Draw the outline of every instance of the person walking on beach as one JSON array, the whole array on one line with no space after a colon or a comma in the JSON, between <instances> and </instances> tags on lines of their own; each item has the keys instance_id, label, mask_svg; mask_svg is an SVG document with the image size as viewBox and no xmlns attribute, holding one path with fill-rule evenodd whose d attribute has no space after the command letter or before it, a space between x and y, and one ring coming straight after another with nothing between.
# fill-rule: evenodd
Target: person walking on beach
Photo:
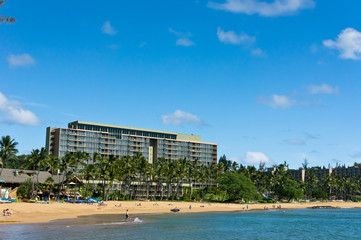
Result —
<instances>
[{"instance_id":1,"label":"person walking on beach","mask_svg":"<svg viewBox=\"0 0 361 240\"><path fill-rule=\"evenodd\" d=\"M128 212L128 208L126 211L126 215L125 216L127 220L129 217Z\"/></svg>"}]
</instances>

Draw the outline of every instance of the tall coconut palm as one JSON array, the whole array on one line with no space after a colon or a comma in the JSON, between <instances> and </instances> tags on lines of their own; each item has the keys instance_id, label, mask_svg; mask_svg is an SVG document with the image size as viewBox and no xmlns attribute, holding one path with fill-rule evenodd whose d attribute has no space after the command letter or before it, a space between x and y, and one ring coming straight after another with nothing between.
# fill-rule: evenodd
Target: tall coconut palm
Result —
<instances>
[{"instance_id":1,"label":"tall coconut palm","mask_svg":"<svg viewBox=\"0 0 361 240\"><path fill-rule=\"evenodd\" d=\"M109 160L109 158L103 157L102 157L101 157L96 165L99 170L99 173L102 180L102 190L103 200L108 200L104 198L106 197L105 194L106 182L108 179Z\"/></svg>"},{"instance_id":2,"label":"tall coconut palm","mask_svg":"<svg viewBox=\"0 0 361 240\"><path fill-rule=\"evenodd\" d=\"M146 170L145 169L146 183L146 198L149 199L150 185L151 184L153 183L154 179L154 175L156 174L155 169L155 168L151 163L147 163Z\"/></svg>"},{"instance_id":3,"label":"tall coconut palm","mask_svg":"<svg viewBox=\"0 0 361 240\"><path fill-rule=\"evenodd\" d=\"M209 170L207 166L205 165L201 165L200 168L199 174L200 172L199 178L201 185L201 197L203 200L204 194L204 188L209 184L207 184L209 177Z\"/></svg>"},{"instance_id":4,"label":"tall coconut palm","mask_svg":"<svg viewBox=\"0 0 361 240\"><path fill-rule=\"evenodd\" d=\"M108 167L106 177L107 175L108 184L105 197L106 201L108 198L109 192L112 187L113 187L113 183L120 171L120 160L113 155L110 155L107 162Z\"/></svg>"},{"instance_id":5,"label":"tall coconut palm","mask_svg":"<svg viewBox=\"0 0 361 240\"><path fill-rule=\"evenodd\" d=\"M48 150L44 147L39 150L40 149L33 149L30 155L29 162L33 167L34 170L37 170L37 184L39 184L39 177L40 171L46 167L47 166Z\"/></svg>"},{"instance_id":6,"label":"tall coconut palm","mask_svg":"<svg viewBox=\"0 0 361 240\"><path fill-rule=\"evenodd\" d=\"M133 160L136 165L136 170L139 175L137 189L137 195L139 191L140 196L143 196L143 190L142 186L144 182L144 176L146 172L147 168L147 163L148 163L145 158L141 153L137 152L133 157Z\"/></svg>"},{"instance_id":7,"label":"tall coconut palm","mask_svg":"<svg viewBox=\"0 0 361 240\"><path fill-rule=\"evenodd\" d=\"M47 170L51 173L52 177L52 179L56 172L60 169L60 162L59 158L54 155L49 155L49 157L47 159L46 163L49 169Z\"/></svg>"},{"instance_id":8,"label":"tall coconut palm","mask_svg":"<svg viewBox=\"0 0 361 240\"><path fill-rule=\"evenodd\" d=\"M175 194L174 193L173 198L176 197L178 201L179 199L179 194L180 188L186 173L187 165L188 167L188 162L186 158L180 158L182 159L178 159L178 161L176 161L175 177L177 178L177 186Z\"/></svg>"},{"instance_id":9,"label":"tall coconut palm","mask_svg":"<svg viewBox=\"0 0 361 240\"><path fill-rule=\"evenodd\" d=\"M70 153L66 153L60 160L60 171L62 172L63 176L61 183L61 187L59 188L58 197L59 197L61 189L63 188L64 184L65 178L71 176L73 172L69 171L72 164L73 164L74 160L73 161L74 156Z\"/></svg>"},{"instance_id":10,"label":"tall coconut palm","mask_svg":"<svg viewBox=\"0 0 361 240\"><path fill-rule=\"evenodd\" d=\"M163 166L162 170L166 180L167 186L167 200L169 200L171 192L172 192L172 182L174 178L175 162L172 160L170 160L170 161L163 165Z\"/></svg>"},{"instance_id":11,"label":"tall coconut palm","mask_svg":"<svg viewBox=\"0 0 361 240\"><path fill-rule=\"evenodd\" d=\"M54 175L57 174L60 169L60 162L59 158L54 155L49 155L46 161L46 165L48 166L48 170L51 174L51 177L54 181ZM58 174L57 179L57 181L59 185L58 184L58 188L60 188L60 177ZM54 190L53 190L55 193L55 186L54 184Z\"/></svg>"},{"instance_id":12,"label":"tall coconut palm","mask_svg":"<svg viewBox=\"0 0 361 240\"><path fill-rule=\"evenodd\" d=\"M129 198L133 198L132 197L134 191L130 192L131 185L136 173L135 166L132 158L128 155L123 157L122 158L122 163L124 166L124 178L123 178L125 186L125 194L128 195Z\"/></svg>"},{"instance_id":13,"label":"tall coconut palm","mask_svg":"<svg viewBox=\"0 0 361 240\"><path fill-rule=\"evenodd\" d=\"M78 169L83 167L83 166L89 162L89 155L85 152L77 151L73 156L73 160L71 166L72 167L75 174L76 174Z\"/></svg>"},{"instance_id":14,"label":"tall coconut palm","mask_svg":"<svg viewBox=\"0 0 361 240\"><path fill-rule=\"evenodd\" d=\"M15 157L16 153L18 153L18 151L16 147L18 144L18 143L8 135L6 136L2 136L0 142L0 158L2 167L1 169L0 176L1 176L3 169L7 161Z\"/></svg>"},{"instance_id":15,"label":"tall coconut palm","mask_svg":"<svg viewBox=\"0 0 361 240\"><path fill-rule=\"evenodd\" d=\"M79 173L80 173L83 178L87 181L86 184L86 194L88 197L88 191L89 181L95 177L97 170L96 166L93 164L87 164L85 167L85 168L80 169Z\"/></svg>"},{"instance_id":16,"label":"tall coconut palm","mask_svg":"<svg viewBox=\"0 0 361 240\"><path fill-rule=\"evenodd\" d=\"M237 172L239 168L239 164L238 163L234 161L231 166L230 170L233 172Z\"/></svg>"},{"instance_id":17,"label":"tall coconut palm","mask_svg":"<svg viewBox=\"0 0 361 240\"><path fill-rule=\"evenodd\" d=\"M192 196L193 192L193 185L194 181L196 181L198 177L199 173L199 161L200 160L196 159L190 163L189 164L186 172L190 187L190 197Z\"/></svg>"},{"instance_id":18,"label":"tall coconut palm","mask_svg":"<svg viewBox=\"0 0 361 240\"><path fill-rule=\"evenodd\" d=\"M163 182L164 184L164 179L165 169L164 171L165 165L167 165L168 164L165 158L163 157L161 157L157 159L157 163L155 167L155 174L157 181L157 185L156 190L154 194L154 198L156 198L156 196L160 189L160 200L163 200L164 194L164 189Z\"/></svg>"}]
</instances>

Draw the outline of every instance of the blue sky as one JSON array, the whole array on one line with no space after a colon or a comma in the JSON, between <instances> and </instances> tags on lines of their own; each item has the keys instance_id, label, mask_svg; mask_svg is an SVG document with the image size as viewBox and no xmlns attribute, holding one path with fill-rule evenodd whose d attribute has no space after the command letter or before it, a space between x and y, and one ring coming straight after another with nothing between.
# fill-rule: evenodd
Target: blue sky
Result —
<instances>
[{"instance_id":1,"label":"blue sky","mask_svg":"<svg viewBox=\"0 0 361 240\"><path fill-rule=\"evenodd\" d=\"M66 127L68 122L78 120L173 131L201 135L203 141L217 143L219 154L244 164L258 164L261 159L269 166L287 161L291 167L298 168L306 157L311 165L348 164L361 161L360 126L361 29L360 0L351 0L342 4L337 1L315 0L240 0L108 1L101 3L94 1L73 1L68 4L51 1L35 1L9 0L0 10L0 14L17 18L17 23L10 25L0 24L0 136L9 135L19 141L19 153L29 153L32 149L44 147L46 126Z\"/></svg>"}]
</instances>

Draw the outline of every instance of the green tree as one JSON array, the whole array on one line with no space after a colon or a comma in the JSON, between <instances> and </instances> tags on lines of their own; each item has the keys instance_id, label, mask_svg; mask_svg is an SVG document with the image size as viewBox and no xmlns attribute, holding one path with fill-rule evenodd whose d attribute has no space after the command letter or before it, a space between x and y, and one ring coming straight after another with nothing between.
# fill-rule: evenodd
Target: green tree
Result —
<instances>
[{"instance_id":1,"label":"green tree","mask_svg":"<svg viewBox=\"0 0 361 240\"><path fill-rule=\"evenodd\" d=\"M322 189L318 188L319 189L314 189L312 192L312 197L318 199L323 199L323 200L328 198L328 196L326 192Z\"/></svg>"},{"instance_id":2,"label":"green tree","mask_svg":"<svg viewBox=\"0 0 361 240\"><path fill-rule=\"evenodd\" d=\"M8 135L6 136L1 137L0 144L0 158L1 162L0 163L2 166L1 170L0 175L1 176L4 166L7 162L8 161L16 157L16 153L18 153L18 151L16 147L18 144L18 143Z\"/></svg>"},{"instance_id":3,"label":"green tree","mask_svg":"<svg viewBox=\"0 0 361 240\"><path fill-rule=\"evenodd\" d=\"M106 201L108 198L110 189L113 187L113 183L120 171L120 160L113 155L110 155L107 162L108 165L106 174L108 182L107 189L105 197Z\"/></svg>"},{"instance_id":4,"label":"green tree","mask_svg":"<svg viewBox=\"0 0 361 240\"><path fill-rule=\"evenodd\" d=\"M88 197L89 196L88 191L89 185L89 181L94 179L97 173L97 169L95 165L93 164L87 164L84 168L80 169L79 174L80 172L80 176L86 180L86 186L85 193Z\"/></svg>"},{"instance_id":5,"label":"green tree","mask_svg":"<svg viewBox=\"0 0 361 240\"><path fill-rule=\"evenodd\" d=\"M137 152L133 157L133 161L135 165L136 169L136 171L138 174L138 179L136 191L135 195L139 194L137 195L143 196L144 188L142 187L144 182L145 182L144 179L145 176L147 171L148 163L143 155L139 152Z\"/></svg>"},{"instance_id":6,"label":"green tree","mask_svg":"<svg viewBox=\"0 0 361 240\"><path fill-rule=\"evenodd\" d=\"M32 150L29 160L30 164L31 162L32 164L37 171L37 182L39 185L39 177L40 171L46 167L47 166L48 150L44 147L39 150L40 149L36 149Z\"/></svg>"},{"instance_id":7,"label":"green tree","mask_svg":"<svg viewBox=\"0 0 361 240\"><path fill-rule=\"evenodd\" d=\"M223 176L218 179L217 182L219 185L219 189L227 192L228 198L229 201L233 201L243 199L246 201L258 199L260 198L260 196L257 190L257 189L253 183L249 178L242 174L235 173L229 172L231 173L227 173Z\"/></svg>"},{"instance_id":8,"label":"green tree","mask_svg":"<svg viewBox=\"0 0 361 240\"><path fill-rule=\"evenodd\" d=\"M78 151L73 155L72 162L72 163L70 167L72 168L74 173L77 173L78 169L83 167L85 164L89 162L89 156L86 152Z\"/></svg>"},{"instance_id":9,"label":"green tree","mask_svg":"<svg viewBox=\"0 0 361 240\"><path fill-rule=\"evenodd\" d=\"M28 161L29 155L25 154L21 154L23 155L19 155L13 158L12 159L11 161L7 161L5 164L5 168L18 169L28 169Z\"/></svg>"},{"instance_id":10,"label":"green tree","mask_svg":"<svg viewBox=\"0 0 361 240\"><path fill-rule=\"evenodd\" d=\"M70 177L71 175L72 177L72 172L70 169L71 164L72 166L73 160L73 156L72 154L67 152L60 160L60 171L62 172L63 176L61 183L61 186L59 187L58 196L59 198L61 189L63 189L64 185L64 183L65 179Z\"/></svg>"},{"instance_id":11,"label":"green tree","mask_svg":"<svg viewBox=\"0 0 361 240\"><path fill-rule=\"evenodd\" d=\"M27 180L20 185L17 191L17 195L21 197L22 198L29 198L31 197L32 189L32 180L33 179L29 178Z\"/></svg>"},{"instance_id":12,"label":"green tree","mask_svg":"<svg viewBox=\"0 0 361 240\"><path fill-rule=\"evenodd\" d=\"M186 174L186 170L188 165L188 162L186 158L180 158L182 159L178 159L178 160L176 163L175 176L177 180L177 185L175 194L173 198L176 197L178 201L179 199L179 193L181 186L181 185Z\"/></svg>"},{"instance_id":13,"label":"green tree","mask_svg":"<svg viewBox=\"0 0 361 240\"><path fill-rule=\"evenodd\" d=\"M57 175L58 170L60 170L60 162L59 158L54 155L49 155L47 159L46 163L49 169L48 170L51 174L53 179L53 177L56 173Z\"/></svg>"},{"instance_id":14,"label":"green tree","mask_svg":"<svg viewBox=\"0 0 361 240\"><path fill-rule=\"evenodd\" d=\"M288 186L284 187L282 195L283 197L288 199L288 203L289 202L293 199L299 199L303 197L303 194L302 189L296 188L293 186Z\"/></svg>"},{"instance_id":15,"label":"green tree","mask_svg":"<svg viewBox=\"0 0 361 240\"><path fill-rule=\"evenodd\" d=\"M97 163L96 165L98 169L100 177L102 180L102 192L103 200L107 200L105 198L105 194L106 182L108 179L108 174L109 162L109 158L103 157L101 157Z\"/></svg>"},{"instance_id":16,"label":"green tree","mask_svg":"<svg viewBox=\"0 0 361 240\"><path fill-rule=\"evenodd\" d=\"M0 13L0 24L3 23L5 23L10 24L15 22L16 20L15 18L3 16ZM4 0L0 0L0 7L2 7L6 1Z\"/></svg>"}]
</instances>

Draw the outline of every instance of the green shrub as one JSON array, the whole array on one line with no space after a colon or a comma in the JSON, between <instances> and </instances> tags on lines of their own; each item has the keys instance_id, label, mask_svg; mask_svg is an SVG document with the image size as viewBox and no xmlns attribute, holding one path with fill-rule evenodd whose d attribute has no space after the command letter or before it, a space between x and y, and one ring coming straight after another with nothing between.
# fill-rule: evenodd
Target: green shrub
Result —
<instances>
[{"instance_id":1,"label":"green shrub","mask_svg":"<svg viewBox=\"0 0 361 240\"><path fill-rule=\"evenodd\" d=\"M31 197L32 187L32 179L30 178L25 181L25 182L20 185L17 191L17 193L18 197L25 198L29 198Z\"/></svg>"}]
</instances>

